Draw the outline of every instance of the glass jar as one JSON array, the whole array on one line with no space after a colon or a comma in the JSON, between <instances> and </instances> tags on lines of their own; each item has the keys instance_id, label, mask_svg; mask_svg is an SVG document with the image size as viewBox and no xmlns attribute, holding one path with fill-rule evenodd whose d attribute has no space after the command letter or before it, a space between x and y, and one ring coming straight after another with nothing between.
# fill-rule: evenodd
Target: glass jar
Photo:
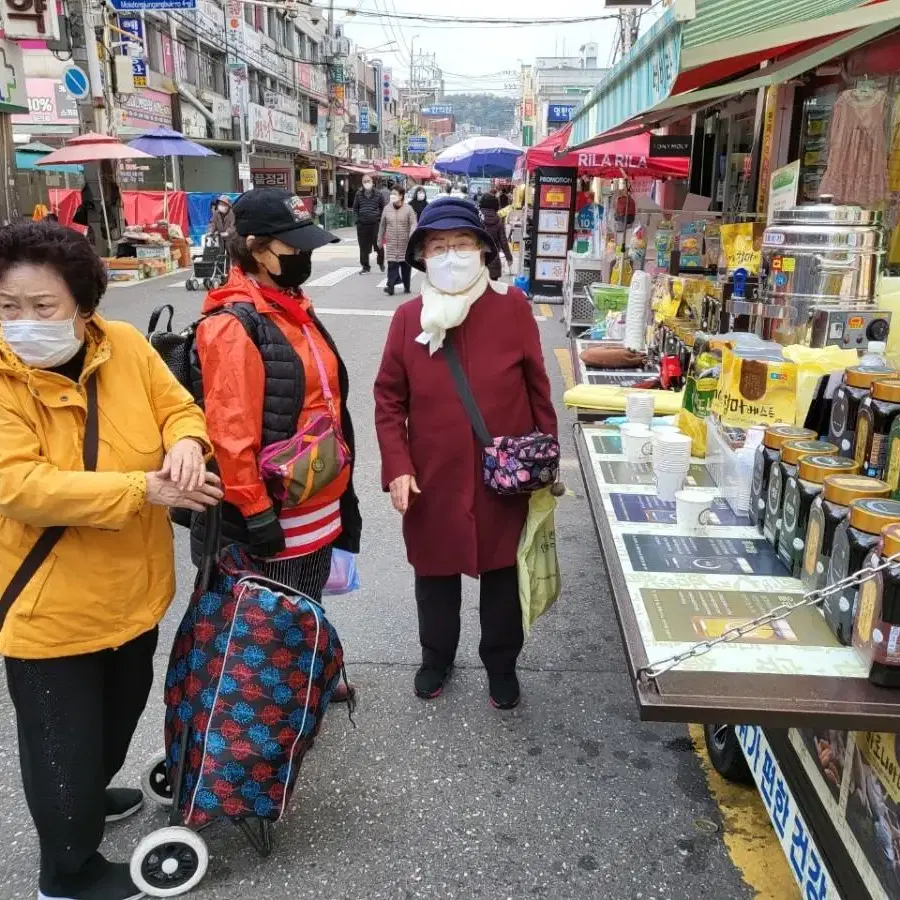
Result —
<instances>
[{"instance_id":1,"label":"glass jar","mask_svg":"<svg viewBox=\"0 0 900 900\"><path fill-rule=\"evenodd\" d=\"M866 498L889 498L889 488L886 482L864 476L839 474L826 476L823 485L823 491L813 502L809 515L801 575L804 590L808 592L825 587L832 551L833 540L837 527L848 517L850 504L855 500Z\"/></svg>"},{"instance_id":2,"label":"glass jar","mask_svg":"<svg viewBox=\"0 0 900 900\"><path fill-rule=\"evenodd\" d=\"M763 534L773 548L777 548L778 537L781 526L781 518L785 487L789 479L797 475L799 461L802 457L810 455L821 455L828 456L837 455L837 447L831 443L813 440L793 440L783 442L778 462L772 465L769 477Z\"/></svg>"},{"instance_id":3,"label":"glass jar","mask_svg":"<svg viewBox=\"0 0 900 900\"><path fill-rule=\"evenodd\" d=\"M900 558L862 583L853 625L853 643L869 666L869 681L879 687L894 688L900 687ZM900 522L884 527L879 543L865 558L865 565L874 569L900 553Z\"/></svg>"},{"instance_id":4,"label":"glass jar","mask_svg":"<svg viewBox=\"0 0 900 900\"><path fill-rule=\"evenodd\" d=\"M785 487L782 516L782 525L779 533L777 551L779 557L795 577L799 577L806 537L809 514L813 501L823 492L823 483L826 477L843 472L852 474L857 471L857 464L848 457L829 455L811 455L800 458L797 476L789 478Z\"/></svg>"},{"instance_id":5,"label":"glass jar","mask_svg":"<svg viewBox=\"0 0 900 900\"><path fill-rule=\"evenodd\" d=\"M874 381L887 379L896 374L891 368L875 367L853 367L847 369L842 382L835 391L832 402L828 440L838 446L841 453L848 455L852 453L859 409L861 404L869 392Z\"/></svg>"},{"instance_id":6,"label":"glass jar","mask_svg":"<svg viewBox=\"0 0 900 900\"><path fill-rule=\"evenodd\" d=\"M893 422L900 413L900 378L873 382L871 394L861 402L858 414L853 456L860 467L860 473L870 477L881 478L885 470L889 438Z\"/></svg>"},{"instance_id":7,"label":"glass jar","mask_svg":"<svg viewBox=\"0 0 900 900\"><path fill-rule=\"evenodd\" d=\"M767 427L762 441L755 452L750 504L750 516L752 524L762 533L765 519L766 499L771 466L779 459L781 445L789 440L815 440L817 436L811 429L785 424L777 424Z\"/></svg>"},{"instance_id":8,"label":"glass jar","mask_svg":"<svg viewBox=\"0 0 900 900\"><path fill-rule=\"evenodd\" d=\"M880 539L882 529L886 526L900 521L900 500L864 498L855 500L851 503L849 516L837 527L833 541L827 584L831 586L860 570L868 553L873 549ZM853 619L858 593L857 587L847 587L839 593L826 596L822 605L823 613L833 633L843 645L850 645Z\"/></svg>"}]
</instances>

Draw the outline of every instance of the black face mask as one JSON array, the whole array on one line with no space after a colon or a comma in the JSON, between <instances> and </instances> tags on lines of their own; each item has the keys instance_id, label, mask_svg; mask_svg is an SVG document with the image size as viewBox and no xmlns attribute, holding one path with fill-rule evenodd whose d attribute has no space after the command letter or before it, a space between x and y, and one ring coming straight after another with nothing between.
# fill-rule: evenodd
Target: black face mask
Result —
<instances>
[{"instance_id":1,"label":"black face mask","mask_svg":"<svg viewBox=\"0 0 900 900\"><path fill-rule=\"evenodd\" d=\"M277 285L286 289L299 288L311 275L311 252L307 251L294 254L275 254L280 264L280 274L269 272L270 276Z\"/></svg>"}]
</instances>

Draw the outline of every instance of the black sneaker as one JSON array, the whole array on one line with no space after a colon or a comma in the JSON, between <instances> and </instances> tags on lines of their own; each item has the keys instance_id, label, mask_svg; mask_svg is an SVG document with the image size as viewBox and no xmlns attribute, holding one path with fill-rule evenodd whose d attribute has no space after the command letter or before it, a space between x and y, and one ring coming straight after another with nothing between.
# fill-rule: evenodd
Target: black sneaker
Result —
<instances>
[{"instance_id":1,"label":"black sneaker","mask_svg":"<svg viewBox=\"0 0 900 900\"><path fill-rule=\"evenodd\" d=\"M130 876L130 866L126 863L109 863L101 857L102 863L96 876L90 879L80 875L65 879L69 884L54 884L46 890L39 890L38 900L138 900L147 896L136 887Z\"/></svg>"},{"instance_id":2,"label":"black sneaker","mask_svg":"<svg viewBox=\"0 0 900 900\"><path fill-rule=\"evenodd\" d=\"M142 791L138 789L122 788L108 788L105 793L105 801L106 811L105 820L107 824L121 821L135 814L142 808L144 801L144 796Z\"/></svg>"},{"instance_id":3,"label":"black sneaker","mask_svg":"<svg viewBox=\"0 0 900 900\"><path fill-rule=\"evenodd\" d=\"M385 272L385 266L382 262L382 264L379 264L380 271L383 273Z\"/></svg>"},{"instance_id":4,"label":"black sneaker","mask_svg":"<svg viewBox=\"0 0 900 900\"><path fill-rule=\"evenodd\" d=\"M444 684L452 670L452 666L442 667L423 665L418 670L414 679L414 686L415 694L421 699L434 699L442 694Z\"/></svg>"},{"instance_id":5,"label":"black sneaker","mask_svg":"<svg viewBox=\"0 0 900 900\"><path fill-rule=\"evenodd\" d=\"M367 274L371 272L371 268L369 267L362 267L359 273L360 275L365 274Z\"/></svg>"},{"instance_id":6,"label":"black sneaker","mask_svg":"<svg viewBox=\"0 0 900 900\"><path fill-rule=\"evenodd\" d=\"M490 702L493 707L500 710L511 710L519 704L521 696L519 684L516 674L513 672L501 674L489 674L489 684Z\"/></svg>"},{"instance_id":7,"label":"black sneaker","mask_svg":"<svg viewBox=\"0 0 900 900\"><path fill-rule=\"evenodd\" d=\"M390 296L394 296L394 290L393 288L385 287L384 289L384 293Z\"/></svg>"}]
</instances>

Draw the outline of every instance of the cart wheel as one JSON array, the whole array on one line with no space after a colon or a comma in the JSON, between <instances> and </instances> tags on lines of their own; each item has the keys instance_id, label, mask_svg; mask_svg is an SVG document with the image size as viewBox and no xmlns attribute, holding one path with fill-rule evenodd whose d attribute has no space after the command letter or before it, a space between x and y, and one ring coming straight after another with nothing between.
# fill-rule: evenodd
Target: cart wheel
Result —
<instances>
[{"instance_id":1,"label":"cart wheel","mask_svg":"<svg viewBox=\"0 0 900 900\"><path fill-rule=\"evenodd\" d=\"M163 807L171 807L173 800L172 788L169 782L166 764L166 758L164 754L160 754L152 760L142 774L141 785L144 794L154 802Z\"/></svg>"},{"instance_id":2,"label":"cart wheel","mask_svg":"<svg viewBox=\"0 0 900 900\"><path fill-rule=\"evenodd\" d=\"M720 724L704 725L705 741L710 760L715 770L726 780L737 783L752 784L753 779L733 728L728 725Z\"/></svg>"},{"instance_id":3,"label":"cart wheel","mask_svg":"<svg viewBox=\"0 0 900 900\"><path fill-rule=\"evenodd\" d=\"M212 287L212 281L210 278L207 278L203 279L203 285L206 290L210 290Z\"/></svg>"},{"instance_id":4,"label":"cart wheel","mask_svg":"<svg viewBox=\"0 0 900 900\"><path fill-rule=\"evenodd\" d=\"M215 289L220 288L223 282L221 276L214 276L210 281L210 285L211 289Z\"/></svg>"},{"instance_id":5,"label":"cart wheel","mask_svg":"<svg viewBox=\"0 0 900 900\"><path fill-rule=\"evenodd\" d=\"M188 278L185 283L185 287L188 291L192 291L196 289L195 280L192 278Z\"/></svg>"},{"instance_id":6,"label":"cart wheel","mask_svg":"<svg viewBox=\"0 0 900 900\"><path fill-rule=\"evenodd\" d=\"M142 839L132 854L130 865L131 877L138 889L152 897L173 897L182 895L196 887L204 877L208 868L209 856L205 842L198 834L185 827L166 827L153 832Z\"/></svg>"}]
</instances>

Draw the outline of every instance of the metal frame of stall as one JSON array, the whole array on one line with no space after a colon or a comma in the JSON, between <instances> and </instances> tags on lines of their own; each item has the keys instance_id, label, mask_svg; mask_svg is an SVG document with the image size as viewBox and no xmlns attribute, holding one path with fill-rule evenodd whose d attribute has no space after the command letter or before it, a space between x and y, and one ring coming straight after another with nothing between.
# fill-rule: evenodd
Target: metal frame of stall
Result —
<instances>
[{"instance_id":1,"label":"metal frame of stall","mask_svg":"<svg viewBox=\"0 0 900 900\"><path fill-rule=\"evenodd\" d=\"M575 424L577 453L599 544L609 573L614 607L641 720L731 725L805 900L896 900L900 893L886 888L839 807L849 808L848 791L857 747L845 747L845 765L837 791L826 780L800 727L874 733L900 731L900 704L894 694L871 685L853 648L744 642L691 660L657 678L648 677L647 668L685 643L656 639L657 630L672 637L688 627L678 618L688 597L728 594L732 603L749 596L762 603L779 602L772 595L802 595L802 586L783 569L767 575L750 571L735 575L691 575L680 570L692 552L721 552L721 565L733 571L742 551L764 573L769 570L754 559L778 562L776 555L764 552L756 529L727 519L692 536L679 531L674 522L674 504L664 504L656 498L651 467L626 464L613 426ZM703 460L693 460L689 480L701 486L713 483ZM834 674L822 675L823 661ZM819 617L819 612L807 607L806 614ZM713 557L701 557L707 567Z\"/></svg>"}]
</instances>

